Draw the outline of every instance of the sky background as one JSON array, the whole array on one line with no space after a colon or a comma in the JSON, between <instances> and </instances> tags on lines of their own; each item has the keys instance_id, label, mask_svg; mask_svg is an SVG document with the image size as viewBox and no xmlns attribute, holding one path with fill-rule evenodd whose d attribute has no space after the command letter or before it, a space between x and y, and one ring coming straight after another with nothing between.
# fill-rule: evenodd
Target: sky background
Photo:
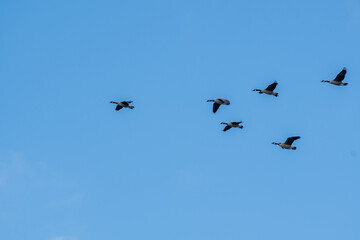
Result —
<instances>
[{"instance_id":1,"label":"sky background","mask_svg":"<svg viewBox=\"0 0 360 240\"><path fill-rule=\"evenodd\" d=\"M138 240L239 240L319 240L360 240L360 142L359 138L360 128L360 0L303 0L243 1L197 0L171 1L159 0L37 1L0 1L0 240L86 240L109 239ZM279 81L277 98L252 92L254 88L264 88L275 80ZM343 67L347 67L346 88L320 82L335 78ZM272 144L297 135L302 137L294 143L296 151L284 150ZM212 105L205 100L225 97L231 101L231 106L221 106L216 114L212 114ZM108 101L133 100L135 108L114 111L115 106ZM244 129L232 129L224 133L220 122L244 121Z\"/></svg>"}]
</instances>

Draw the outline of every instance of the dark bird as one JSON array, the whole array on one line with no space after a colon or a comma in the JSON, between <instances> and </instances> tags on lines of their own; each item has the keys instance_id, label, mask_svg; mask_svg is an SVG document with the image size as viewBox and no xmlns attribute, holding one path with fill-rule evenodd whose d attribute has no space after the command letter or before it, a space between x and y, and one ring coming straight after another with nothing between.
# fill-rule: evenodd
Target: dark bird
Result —
<instances>
[{"instance_id":1,"label":"dark bird","mask_svg":"<svg viewBox=\"0 0 360 240\"><path fill-rule=\"evenodd\" d=\"M278 83L275 80L275 82L271 84L266 88L262 90L260 89L255 89L252 91L258 91L260 95L261 94L264 93L270 95L274 95L276 98L278 95L279 94L274 92L274 91Z\"/></svg>"},{"instance_id":2,"label":"dark bird","mask_svg":"<svg viewBox=\"0 0 360 240\"><path fill-rule=\"evenodd\" d=\"M135 107L130 105L130 103L132 103L132 101L126 101L118 102L110 101L110 103L117 104L115 110L118 111L123 108L127 108L132 109Z\"/></svg>"},{"instance_id":3,"label":"dark bird","mask_svg":"<svg viewBox=\"0 0 360 240\"><path fill-rule=\"evenodd\" d=\"M287 140L283 143L277 143L273 142L272 144L279 145L281 148L296 150L296 147L293 147L291 146L294 141L301 138L299 137L301 136L296 136L292 137L287 138Z\"/></svg>"},{"instance_id":4,"label":"dark bird","mask_svg":"<svg viewBox=\"0 0 360 240\"><path fill-rule=\"evenodd\" d=\"M238 128L242 129L244 127L241 125L239 125L243 122L241 121L237 122L232 122L228 123L222 122L219 124L224 124L226 125L224 129L223 130L224 132L232 128Z\"/></svg>"},{"instance_id":5,"label":"dark bird","mask_svg":"<svg viewBox=\"0 0 360 240\"><path fill-rule=\"evenodd\" d=\"M213 107L213 113L216 113L218 109L220 106L221 105L230 105L230 101L225 99L216 99L214 100L207 100L207 102L214 102Z\"/></svg>"},{"instance_id":6,"label":"dark bird","mask_svg":"<svg viewBox=\"0 0 360 240\"><path fill-rule=\"evenodd\" d=\"M331 81L326 80L322 80L321 82L325 82L339 86L344 86L348 85L348 83L344 83L342 82L344 79L347 72L346 68L342 68L344 69L336 76L334 80L329 80Z\"/></svg>"}]
</instances>

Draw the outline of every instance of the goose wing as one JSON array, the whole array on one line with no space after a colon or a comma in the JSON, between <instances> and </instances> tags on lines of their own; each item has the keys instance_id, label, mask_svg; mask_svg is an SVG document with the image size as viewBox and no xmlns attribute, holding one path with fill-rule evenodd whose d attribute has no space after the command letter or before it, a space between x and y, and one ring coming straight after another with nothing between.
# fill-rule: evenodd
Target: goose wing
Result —
<instances>
[{"instance_id":1,"label":"goose wing","mask_svg":"<svg viewBox=\"0 0 360 240\"><path fill-rule=\"evenodd\" d=\"M218 99L220 100L222 104L229 105L230 105L230 101L226 99Z\"/></svg>"},{"instance_id":2,"label":"goose wing","mask_svg":"<svg viewBox=\"0 0 360 240\"><path fill-rule=\"evenodd\" d=\"M291 137L287 138L287 140L285 142L286 145L292 145L292 144L295 140L300 139L300 136L293 136L295 137Z\"/></svg>"},{"instance_id":3,"label":"goose wing","mask_svg":"<svg viewBox=\"0 0 360 240\"><path fill-rule=\"evenodd\" d=\"M275 81L275 82L269 85L265 90L271 91L275 91L274 90L276 87L278 83Z\"/></svg>"},{"instance_id":4,"label":"goose wing","mask_svg":"<svg viewBox=\"0 0 360 240\"><path fill-rule=\"evenodd\" d=\"M122 107L128 107L129 106L129 102L127 101L123 101L120 103L124 106Z\"/></svg>"},{"instance_id":5,"label":"goose wing","mask_svg":"<svg viewBox=\"0 0 360 240\"><path fill-rule=\"evenodd\" d=\"M342 68L344 69L335 77L334 81L340 82L343 81L347 72L346 68Z\"/></svg>"},{"instance_id":6,"label":"goose wing","mask_svg":"<svg viewBox=\"0 0 360 240\"><path fill-rule=\"evenodd\" d=\"M122 106L118 105L117 105L115 110L118 111L123 108Z\"/></svg>"},{"instance_id":7,"label":"goose wing","mask_svg":"<svg viewBox=\"0 0 360 240\"><path fill-rule=\"evenodd\" d=\"M220 106L220 104L219 104L215 102L214 101L213 108L213 113L217 113L216 112Z\"/></svg>"},{"instance_id":8,"label":"goose wing","mask_svg":"<svg viewBox=\"0 0 360 240\"><path fill-rule=\"evenodd\" d=\"M226 131L230 129L231 127L227 125L228 126L224 126L226 127L222 130L225 131Z\"/></svg>"}]
</instances>

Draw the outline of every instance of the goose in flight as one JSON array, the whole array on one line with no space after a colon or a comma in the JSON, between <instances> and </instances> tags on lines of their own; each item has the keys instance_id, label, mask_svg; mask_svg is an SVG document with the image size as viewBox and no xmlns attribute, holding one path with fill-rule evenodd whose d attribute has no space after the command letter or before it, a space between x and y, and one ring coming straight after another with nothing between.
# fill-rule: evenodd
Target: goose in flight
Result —
<instances>
[{"instance_id":1,"label":"goose in flight","mask_svg":"<svg viewBox=\"0 0 360 240\"><path fill-rule=\"evenodd\" d=\"M118 111L123 108L127 108L132 109L135 107L130 105L130 103L132 103L132 101L126 101L118 102L110 101L110 103L117 104L115 110Z\"/></svg>"},{"instance_id":2,"label":"goose in flight","mask_svg":"<svg viewBox=\"0 0 360 240\"><path fill-rule=\"evenodd\" d=\"M238 128L242 129L244 127L241 125L239 125L243 122L241 121L237 122L232 122L228 123L222 122L219 124L224 124L226 125L224 129L223 130L224 132L232 128Z\"/></svg>"},{"instance_id":3,"label":"goose in flight","mask_svg":"<svg viewBox=\"0 0 360 240\"><path fill-rule=\"evenodd\" d=\"M260 95L261 94L264 93L270 95L274 95L276 98L278 95L279 94L274 92L274 91L278 83L275 80L275 82L271 84L266 88L262 90L260 89L255 89L252 91L258 91Z\"/></svg>"},{"instance_id":4,"label":"goose in flight","mask_svg":"<svg viewBox=\"0 0 360 240\"><path fill-rule=\"evenodd\" d=\"M272 144L279 145L282 149L286 148L284 149L289 149L296 150L296 147L291 146L294 141L301 138L299 137L301 136L296 136L292 137L287 138L287 140L283 143L277 143L273 142Z\"/></svg>"},{"instance_id":5,"label":"goose in flight","mask_svg":"<svg viewBox=\"0 0 360 240\"><path fill-rule=\"evenodd\" d=\"M341 72L336 76L334 80L329 80L331 81L326 80L322 80L321 82L325 82L339 86L344 86L348 85L348 83L344 83L342 82L344 79L347 72L346 68L343 68Z\"/></svg>"},{"instance_id":6,"label":"goose in flight","mask_svg":"<svg viewBox=\"0 0 360 240\"><path fill-rule=\"evenodd\" d=\"M207 102L214 102L213 107L213 113L216 113L218 109L220 106L221 105L230 105L230 101L225 99L216 99L214 100L207 100Z\"/></svg>"}]
</instances>

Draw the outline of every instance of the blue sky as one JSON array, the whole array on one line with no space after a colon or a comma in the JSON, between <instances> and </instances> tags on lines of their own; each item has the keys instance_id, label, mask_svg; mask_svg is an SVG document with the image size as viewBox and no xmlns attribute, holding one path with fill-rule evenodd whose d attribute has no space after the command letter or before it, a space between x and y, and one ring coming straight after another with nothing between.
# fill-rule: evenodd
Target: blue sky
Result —
<instances>
[{"instance_id":1,"label":"blue sky","mask_svg":"<svg viewBox=\"0 0 360 240\"><path fill-rule=\"evenodd\" d=\"M360 239L360 194L359 190L360 146L358 135L360 131L359 93L360 85L360 0L279 1L80 1L1 1L0 5L0 96L1 106L0 133L0 239L69 240L116 239L137 240L146 239L269 240ZM301 139L295 142L296 151L284 150L270 143L300 134ZM343 67L347 67L346 87L337 87L319 81L334 78ZM253 88L264 88L275 80L279 81L277 98L252 92ZM222 106L215 115L206 99L225 98L231 101L231 106ZM135 109L116 112L111 101L134 100ZM244 129L232 129L224 133L219 122L244 121Z\"/></svg>"}]
</instances>

